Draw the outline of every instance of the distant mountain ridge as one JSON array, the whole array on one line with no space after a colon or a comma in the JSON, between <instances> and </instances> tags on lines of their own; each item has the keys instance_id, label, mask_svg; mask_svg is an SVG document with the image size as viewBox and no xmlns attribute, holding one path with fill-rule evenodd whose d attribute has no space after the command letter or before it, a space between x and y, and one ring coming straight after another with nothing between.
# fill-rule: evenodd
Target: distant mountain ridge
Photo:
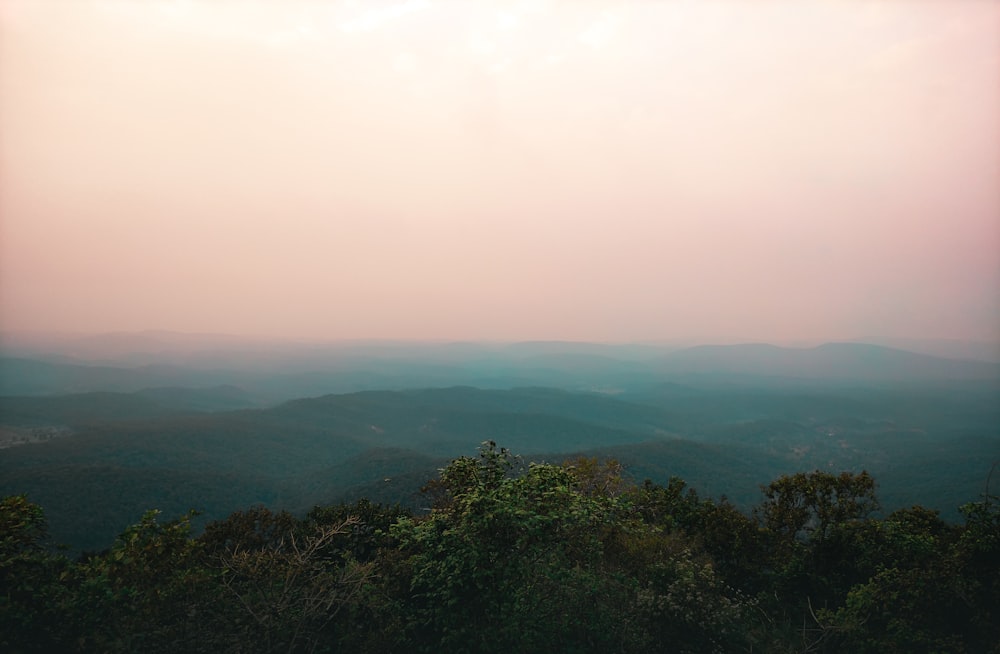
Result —
<instances>
[{"instance_id":1,"label":"distant mountain ridge","mask_svg":"<svg viewBox=\"0 0 1000 654\"><path fill-rule=\"evenodd\" d=\"M293 339L221 333L199 333L154 329L145 330L82 334L11 331L0 332L0 356L48 357L54 355L110 364L114 362L134 364L156 362L193 362L191 355L226 352L253 357L267 352L286 358L299 354L351 354L363 357L375 355L410 356L416 353L442 361L497 354L505 358L529 358L536 355L569 354L588 354L624 360L644 360L662 353L700 346L715 347L710 343L698 343L692 340L678 341L617 343L555 340L534 340L512 341L352 339L335 340ZM992 341L974 341L951 338L851 338L833 344L872 345L943 358L984 361L1000 364L1000 335ZM774 344L781 349L808 349L818 345L819 340L807 344L801 343Z\"/></svg>"},{"instance_id":2,"label":"distant mountain ridge","mask_svg":"<svg viewBox=\"0 0 1000 654\"><path fill-rule=\"evenodd\" d=\"M794 378L863 381L895 381L899 382L957 380L1000 380L1000 363L943 358L876 345L853 343L828 343L811 348L788 348L765 344L719 345L699 346L667 354L659 360L659 370L666 373L731 374L790 377Z\"/></svg>"},{"instance_id":3,"label":"distant mountain ridge","mask_svg":"<svg viewBox=\"0 0 1000 654\"><path fill-rule=\"evenodd\" d=\"M536 342L520 344L369 344L275 350L227 350L191 353L173 352L157 364L155 355L130 354L127 362L109 363L67 359L63 356L44 359L24 356L0 358L0 395L51 395L99 391L134 392L150 388L171 387L181 388L238 387L260 406L294 398L368 390L387 390L464 385L498 389L525 386L543 386L578 391L620 392L663 382L722 381L732 384L768 380L794 384L798 380L861 383L893 383L982 382L1000 385L1000 363L943 358L875 345L852 343L831 343L810 348L791 348L764 344L706 345L674 351L640 346Z\"/></svg>"}]
</instances>

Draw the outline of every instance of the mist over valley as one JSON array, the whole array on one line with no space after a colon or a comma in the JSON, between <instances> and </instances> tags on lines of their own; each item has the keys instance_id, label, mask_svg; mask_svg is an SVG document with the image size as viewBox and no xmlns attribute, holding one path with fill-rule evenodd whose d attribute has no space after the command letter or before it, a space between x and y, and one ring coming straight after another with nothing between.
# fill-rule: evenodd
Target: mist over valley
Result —
<instances>
[{"instance_id":1,"label":"mist over valley","mask_svg":"<svg viewBox=\"0 0 1000 654\"><path fill-rule=\"evenodd\" d=\"M200 525L255 503L302 513L314 505L362 498L419 509L426 501L418 490L453 458L474 453L482 441L493 440L529 460L558 462L582 455L619 460L630 479L663 483L677 476L711 497L725 496L746 509L759 500L759 487L779 475L803 470L868 471L877 479L885 511L920 503L956 520L958 506L977 497L1000 451L1000 363L939 357L860 343L834 343L804 349L754 344L679 348L563 342L283 344L248 348L236 338L209 343L180 333L106 335L48 351L6 346L0 364L0 493L26 493L46 509L55 538L77 549L99 549L151 506L177 516L192 508L201 511Z\"/></svg>"}]
</instances>

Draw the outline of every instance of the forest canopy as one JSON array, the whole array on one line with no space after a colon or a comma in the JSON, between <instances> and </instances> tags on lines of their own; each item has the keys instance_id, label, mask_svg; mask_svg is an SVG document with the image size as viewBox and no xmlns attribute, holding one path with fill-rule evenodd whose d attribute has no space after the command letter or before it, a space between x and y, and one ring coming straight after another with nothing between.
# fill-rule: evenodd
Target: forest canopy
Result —
<instances>
[{"instance_id":1,"label":"forest canopy","mask_svg":"<svg viewBox=\"0 0 1000 654\"><path fill-rule=\"evenodd\" d=\"M43 510L21 494L0 501L0 645L7 651L397 652L622 651L736 652L1000 652L1000 504L988 493L961 508L964 524L947 524L936 512L917 506L877 517L876 481L868 474L813 472L782 476L762 488L762 500L748 513L724 500L703 497L676 477L665 485L627 482L617 461L581 457L558 464L527 463L490 440L475 457L456 458L423 488L428 507L419 512L370 502L317 506L302 517L258 506L239 511L194 535L190 515L164 521L154 510L120 534L110 548L71 559L48 543Z\"/></svg>"}]
</instances>

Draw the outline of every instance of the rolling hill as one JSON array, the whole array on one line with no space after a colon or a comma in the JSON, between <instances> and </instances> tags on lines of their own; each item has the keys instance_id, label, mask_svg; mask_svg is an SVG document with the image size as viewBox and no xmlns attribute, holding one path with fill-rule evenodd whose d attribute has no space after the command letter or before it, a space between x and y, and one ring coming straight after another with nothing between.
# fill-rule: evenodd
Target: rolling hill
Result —
<instances>
[{"instance_id":1,"label":"rolling hill","mask_svg":"<svg viewBox=\"0 0 1000 654\"><path fill-rule=\"evenodd\" d=\"M0 398L0 429L12 433L59 427L58 438L0 449L0 493L27 493L47 509L55 538L81 550L102 547L146 508L159 508L172 515L194 508L204 511L202 520L216 519L256 502L303 511L316 504L362 497L420 507L419 487L452 457L473 454L481 441L492 439L529 460L560 461L579 454L618 458L632 477L662 482L677 475L704 493L727 496L747 508L759 498L758 487L782 473L813 469L871 471L881 483L887 508L921 502L955 519L957 505L976 498L993 461L1000 458L1000 407L988 383L971 394L966 383L939 382L932 388L813 385L790 391L787 387L703 384L695 374L693 383L662 382L613 395L534 387L499 390L464 386L394 391L367 391L298 399L267 408L220 410L220 404L245 401L244 391L230 387L147 389L131 393L100 392L57 396Z\"/></svg>"}]
</instances>

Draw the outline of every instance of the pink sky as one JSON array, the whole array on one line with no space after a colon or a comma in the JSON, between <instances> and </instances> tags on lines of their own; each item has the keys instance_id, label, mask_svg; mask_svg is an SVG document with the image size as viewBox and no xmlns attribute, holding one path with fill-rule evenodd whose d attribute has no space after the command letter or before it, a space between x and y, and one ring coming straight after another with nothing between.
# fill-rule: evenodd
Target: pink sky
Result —
<instances>
[{"instance_id":1,"label":"pink sky","mask_svg":"<svg viewBox=\"0 0 1000 654\"><path fill-rule=\"evenodd\" d=\"M684 0L629 2L367 2L179 0L4 0L0 5L0 330L99 331L157 329L330 339L364 338L727 342L910 338L1000 341L1000 3L987 0L720 2Z\"/></svg>"}]
</instances>

